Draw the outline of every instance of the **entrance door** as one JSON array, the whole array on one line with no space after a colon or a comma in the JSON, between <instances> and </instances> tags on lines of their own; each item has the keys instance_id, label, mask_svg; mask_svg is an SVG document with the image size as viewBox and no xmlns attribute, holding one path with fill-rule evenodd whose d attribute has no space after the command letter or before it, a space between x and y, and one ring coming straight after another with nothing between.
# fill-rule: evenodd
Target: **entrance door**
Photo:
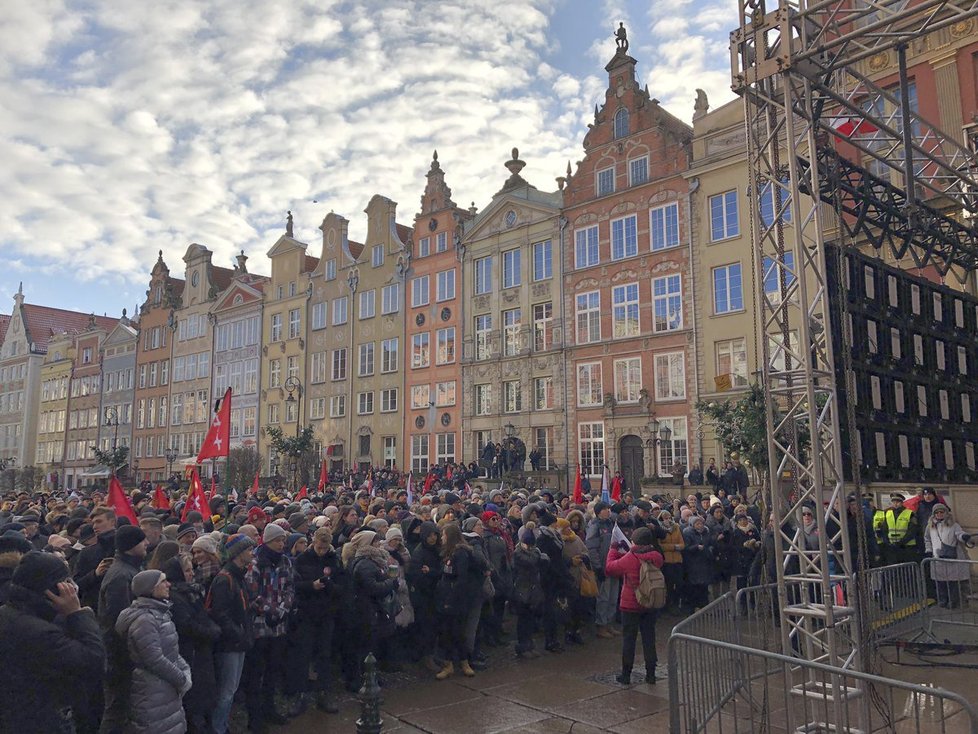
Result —
<instances>
[{"instance_id":1,"label":"entrance door","mask_svg":"<svg viewBox=\"0 0 978 734\"><path fill-rule=\"evenodd\" d=\"M640 481L644 475L643 443L640 437L633 435L627 435L622 438L619 445L620 466L627 488L637 496L640 491Z\"/></svg>"}]
</instances>

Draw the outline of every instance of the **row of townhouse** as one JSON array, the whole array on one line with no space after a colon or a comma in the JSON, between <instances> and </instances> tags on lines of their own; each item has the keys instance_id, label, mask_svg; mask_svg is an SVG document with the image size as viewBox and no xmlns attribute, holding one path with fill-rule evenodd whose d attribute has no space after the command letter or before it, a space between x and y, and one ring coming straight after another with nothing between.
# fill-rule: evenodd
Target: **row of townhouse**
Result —
<instances>
[{"instance_id":1,"label":"row of townhouse","mask_svg":"<svg viewBox=\"0 0 978 734\"><path fill-rule=\"evenodd\" d=\"M285 470L269 448L268 428L312 426L320 455L334 468L387 465L424 472L431 463L476 460L486 444L514 435L541 451L546 467L597 475L603 463L622 469L632 486L642 477L725 455L695 410L696 401L729 399L746 387L759 362L748 203L750 198L740 101L709 111L705 96L698 97L691 127L667 112L638 80L635 59L619 48L606 67L608 87L583 140L584 158L557 179L555 190L539 189L522 176L525 163L514 148L499 190L481 211L456 205L436 152L413 223L399 224L395 202L375 195L367 205L365 243L350 241L348 220L332 212L323 219L314 247L295 236L291 214L284 234L269 248L270 276L251 274L243 252L232 270L213 265L209 249L191 244L179 278L172 276L160 252L137 321L94 319L76 314L33 343L23 340L31 307L18 294L0 355L0 455L34 463L76 485L92 465L88 442L132 444L132 465L140 479L160 479L196 455L216 399L232 387L232 446L256 448L268 473ZM960 131L976 109L976 43L958 29L922 39L911 55L915 107L950 131ZM866 72L886 81L896 68L872 58ZM761 219L773 217L773 195L762 190L759 205ZM785 273L770 272L761 287L776 292Z\"/></svg>"}]
</instances>

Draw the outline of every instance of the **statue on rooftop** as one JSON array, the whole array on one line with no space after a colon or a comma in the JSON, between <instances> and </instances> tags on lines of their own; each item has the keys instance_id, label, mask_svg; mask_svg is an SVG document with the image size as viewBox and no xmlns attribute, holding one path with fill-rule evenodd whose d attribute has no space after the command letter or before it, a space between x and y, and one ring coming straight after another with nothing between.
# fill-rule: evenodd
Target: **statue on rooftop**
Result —
<instances>
[{"instance_id":1,"label":"statue on rooftop","mask_svg":"<svg viewBox=\"0 0 978 734\"><path fill-rule=\"evenodd\" d=\"M616 43L619 52L624 53L628 52L629 44L627 37L627 32L622 21L615 33Z\"/></svg>"}]
</instances>

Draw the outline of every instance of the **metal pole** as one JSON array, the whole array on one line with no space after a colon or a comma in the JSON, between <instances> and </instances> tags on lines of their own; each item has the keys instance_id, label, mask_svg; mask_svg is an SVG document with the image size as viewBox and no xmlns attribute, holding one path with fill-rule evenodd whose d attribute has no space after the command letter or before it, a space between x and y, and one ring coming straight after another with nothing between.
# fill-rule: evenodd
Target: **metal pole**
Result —
<instances>
[{"instance_id":1,"label":"metal pole","mask_svg":"<svg viewBox=\"0 0 978 734\"><path fill-rule=\"evenodd\" d=\"M356 734L381 734L383 723L380 708L382 702L381 695L381 689L377 682L376 669L376 660L373 654L369 652L364 662L364 684L359 693L361 708L361 714L356 723Z\"/></svg>"}]
</instances>

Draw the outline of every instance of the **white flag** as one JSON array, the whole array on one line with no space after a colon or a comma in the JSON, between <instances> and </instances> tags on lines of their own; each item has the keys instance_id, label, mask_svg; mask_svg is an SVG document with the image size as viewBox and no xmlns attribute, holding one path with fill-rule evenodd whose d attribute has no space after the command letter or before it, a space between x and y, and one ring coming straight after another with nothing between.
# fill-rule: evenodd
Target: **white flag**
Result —
<instances>
[{"instance_id":1,"label":"white flag","mask_svg":"<svg viewBox=\"0 0 978 734\"><path fill-rule=\"evenodd\" d=\"M611 539L611 546L615 548L619 542L624 541L629 549L631 548L632 544L626 537L621 529L616 523L613 529Z\"/></svg>"}]
</instances>

